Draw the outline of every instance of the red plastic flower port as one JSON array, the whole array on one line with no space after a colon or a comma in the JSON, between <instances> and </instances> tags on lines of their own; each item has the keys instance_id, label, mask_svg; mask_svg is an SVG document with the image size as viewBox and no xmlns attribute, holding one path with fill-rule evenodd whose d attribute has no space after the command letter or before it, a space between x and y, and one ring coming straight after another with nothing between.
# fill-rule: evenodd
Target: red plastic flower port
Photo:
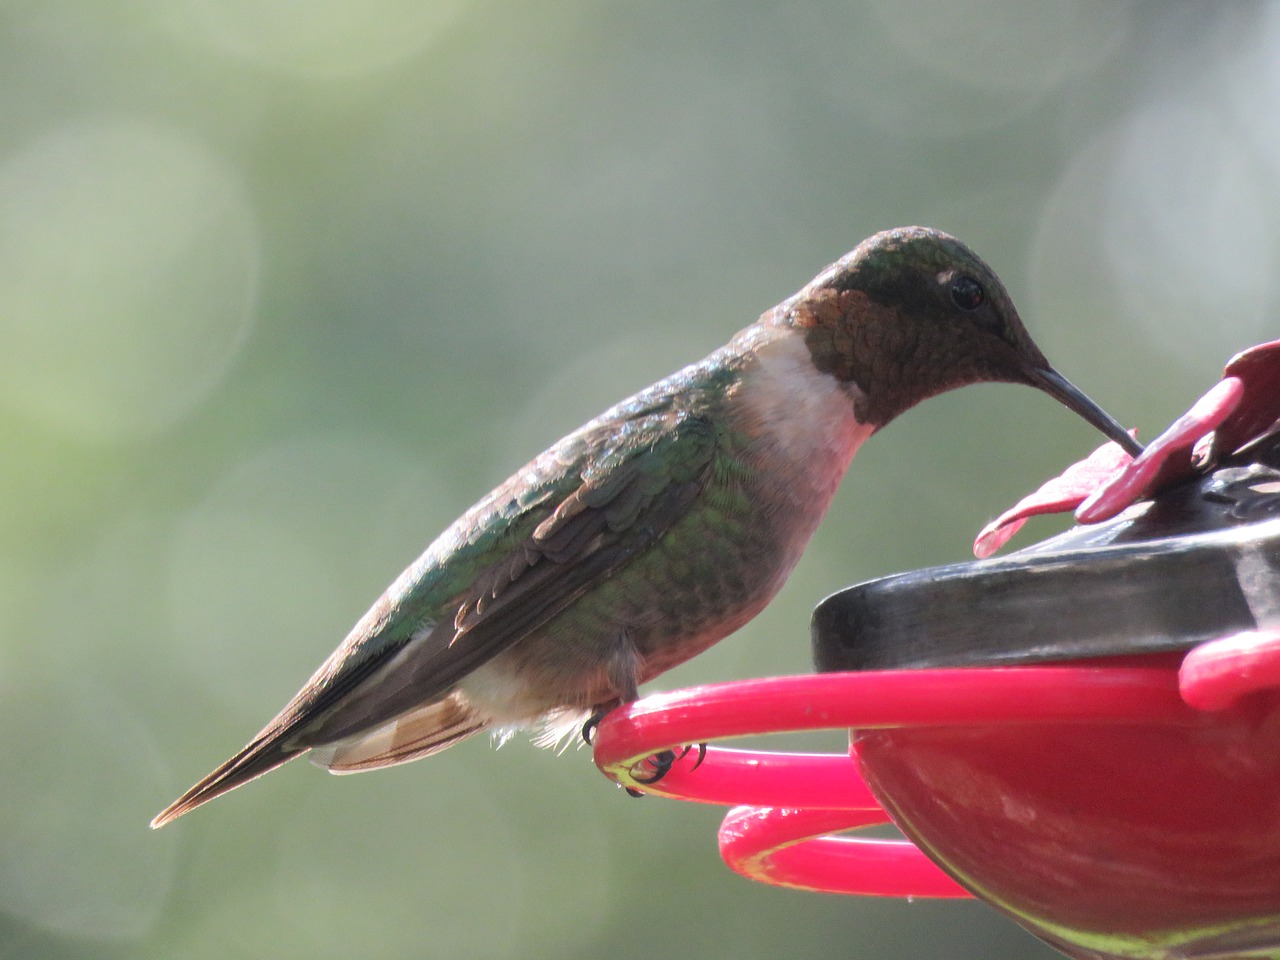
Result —
<instances>
[{"instance_id":1,"label":"red plastic flower port","mask_svg":"<svg viewBox=\"0 0 1280 960\"><path fill-rule=\"evenodd\" d=\"M1135 460L1106 447L1016 507L979 541L993 551L1032 513L1078 507L1083 528L1007 558L921 571L854 587L825 601L815 616L815 656L824 674L719 685L652 697L606 716L597 734L595 761L609 777L643 792L733 805L720 830L721 853L732 868L753 879L803 889L892 896L976 896L1078 960L1280 957L1280 564L1280 344L1266 344L1233 358L1225 379ZM820 756L736 750L712 745L700 766L695 751L678 761L662 781L645 784L651 754L683 745L767 732L848 728L850 752ZM893 821L909 841L840 836L848 829ZM1150 500L1141 516L1126 507Z\"/></svg>"},{"instance_id":2,"label":"red plastic flower port","mask_svg":"<svg viewBox=\"0 0 1280 960\"><path fill-rule=\"evenodd\" d=\"M1280 340L1247 349L1229 360L1222 379L1134 460L1110 442L1044 485L986 526L974 542L974 554L980 558L990 557L1014 535L1030 516L1076 510L1075 520L1084 525L1108 520L1139 501L1151 499L1162 491L1230 457L1240 456L1251 444L1268 436L1280 418Z\"/></svg>"}]
</instances>

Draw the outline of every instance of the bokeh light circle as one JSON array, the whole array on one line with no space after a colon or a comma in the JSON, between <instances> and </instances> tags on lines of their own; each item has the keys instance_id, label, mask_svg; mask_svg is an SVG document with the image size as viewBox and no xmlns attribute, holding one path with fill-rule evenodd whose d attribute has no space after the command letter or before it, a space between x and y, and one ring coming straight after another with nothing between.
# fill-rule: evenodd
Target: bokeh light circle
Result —
<instances>
[{"instance_id":1,"label":"bokeh light circle","mask_svg":"<svg viewBox=\"0 0 1280 960\"><path fill-rule=\"evenodd\" d=\"M166 778L151 734L127 705L104 687L75 681L55 686L31 682L29 678L19 685L10 679L0 685L0 724L8 733L0 747L0 762L7 773L0 781L0 910L45 930L92 942L124 942L145 936L159 920L169 898L176 862L176 839L159 836L146 845L138 842L145 832L146 812L164 792Z\"/></svg>"},{"instance_id":2,"label":"bokeh light circle","mask_svg":"<svg viewBox=\"0 0 1280 960\"><path fill-rule=\"evenodd\" d=\"M192 42L211 46L223 53L293 75L318 78L358 74L385 68L423 49L452 21L465 0L294 0L260 3L253 0L182 0L165 4L162 15L173 30Z\"/></svg>"},{"instance_id":3,"label":"bokeh light circle","mask_svg":"<svg viewBox=\"0 0 1280 960\"><path fill-rule=\"evenodd\" d=\"M993 130L1022 115L1077 78L1089 74L1120 48L1136 22L1134 7L1091 0L1034 0L1014 6L993 0L958 5L941 0L905 0L840 10L861 34L877 38L859 45L856 56L850 56L849 33L831 28L832 13L826 9L788 8L788 15L805 46L804 69L820 73L825 94L842 104L855 124L872 124L890 141L939 143Z\"/></svg>"},{"instance_id":4,"label":"bokeh light circle","mask_svg":"<svg viewBox=\"0 0 1280 960\"><path fill-rule=\"evenodd\" d=\"M427 464L396 445L351 435L337 434L295 438L261 449L214 480L206 497L176 525L169 567L169 594L175 653L200 684L245 718L248 726L265 721L338 643L379 593L421 551L444 524L432 520L431 503L440 493Z\"/></svg>"},{"instance_id":5,"label":"bokeh light circle","mask_svg":"<svg viewBox=\"0 0 1280 960\"><path fill-rule=\"evenodd\" d=\"M259 274L259 230L236 174L206 148L172 129L124 118L102 118L59 127L6 157L0 167L0 323L5 347L0 352L0 404L49 427L93 441L112 442L152 434L188 414L222 379L246 336L252 317Z\"/></svg>"},{"instance_id":6,"label":"bokeh light circle","mask_svg":"<svg viewBox=\"0 0 1280 960\"><path fill-rule=\"evenodd\" d=\"M869 8L884 25L897 47L919 68L964 84L977 93L1013 95L1019 99L1035 99L1049 92L1073 74L1089 70L1113 50L1134 16L1126 6L1097 0L1030 0L1011 6L1001 0L980 0L962 5L941 0L898 0Z\"/></svg>"},{"instance_id":7,"label":"bokeh light circle","mask_svg":"<svg viewBox=\"0 0 1280 960\"><path fill-rule=\"evenodd\" d=\"M1265 332L1274 290L1275 226L1267 216L1267 186L1246 142L1209 102L1182 102L1154 104L1130 117L1119 139L1110 174L1100 239L1127 314L1143 325L1150 334L1192 358L1227 356L1242 343L1252 342Z\"/></svg>"},{"instance_id":8,"label":"bokeh light circle","mask_svg":"<svg viewBox=\"0 0 1280 960\"><path fill-rule=\"evenodd\" d=\"M1277 289L1271 264L1277 247L1277 222L1268 213L1263 172L1243 138L1207 102L1172 101L1135 112L1079 149L1044 205L1032 251L1034 313L1051 316L1090 325L1102 316L1112 325L1128 325L1166 353L1197 369L1210 357L1213 364L1264 333ZM1054 355L1089 346L1064 339L1061 346L1045 342ZM1107 363L1107 353L1089 349L1094 365ZM1125 364L1117 361L1114 376L1128 376Z\"/></svg>"}]
</instances>

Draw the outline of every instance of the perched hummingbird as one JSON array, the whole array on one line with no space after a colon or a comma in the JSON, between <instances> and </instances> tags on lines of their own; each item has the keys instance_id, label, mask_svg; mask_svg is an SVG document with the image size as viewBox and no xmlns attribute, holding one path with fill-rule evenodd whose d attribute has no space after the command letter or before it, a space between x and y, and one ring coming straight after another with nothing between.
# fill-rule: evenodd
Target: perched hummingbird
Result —
<instances>
[{"instance_id":1,"label":"perched hummingbird","mask_svg":"<svg viewBox=\"0 0 1280 960\"><path fill-rule=\"evenodd\" d=\"M152 820L155 828L303 753L332 772L362 771L428 756L476 733L541 726L547 744L637 696L637 686L701 652L754 618L781 588L809 541L860 444L895 417L928 397L975 382L1025 383L1048 393L1135 455L1142 449L1117 422L1051 368L1024 328L1002 283L988 266L956 238L931 229L910 226L873 235L714 353L614 406L527 464L458 519L390 586L294 698L245 748L203 779Z\"/></svg>"}]
</instances>

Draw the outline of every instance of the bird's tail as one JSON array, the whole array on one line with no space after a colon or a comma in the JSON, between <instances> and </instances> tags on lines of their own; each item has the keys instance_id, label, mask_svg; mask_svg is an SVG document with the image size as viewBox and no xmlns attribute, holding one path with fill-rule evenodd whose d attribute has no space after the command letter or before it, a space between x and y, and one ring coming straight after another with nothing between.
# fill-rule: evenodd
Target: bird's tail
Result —
<instances>
[{"instance_id":1,"label":"bird's tail","mask_svg":"<svg viewBox=\"0 0 1280 960\"><path fill-rule=\"evenodd\" d=\"M153 829L159 828L199 806L272 770L305 751L305 747L285 747L277 731L274 736L264 731L242 750L203 778L157 815L150 824Z\"/></svg>"},{"instance_id":2,"label":"bird's tail","mask_svg":"<svg viewBox=\"0 0 1280 960\"><path fill-rule=\"evenodd\" d=\"M299 742L293 715L288 708L243 749L198 782L151 821L151 828L158 828L201 805L260 776L310 750L312 761L334 773L353 773L406 762L433 754L488 727L490 721L476 712L461 693L456 691L438 701L423 705L396 718L331 742Z\"/></svg>"}]
</instances>

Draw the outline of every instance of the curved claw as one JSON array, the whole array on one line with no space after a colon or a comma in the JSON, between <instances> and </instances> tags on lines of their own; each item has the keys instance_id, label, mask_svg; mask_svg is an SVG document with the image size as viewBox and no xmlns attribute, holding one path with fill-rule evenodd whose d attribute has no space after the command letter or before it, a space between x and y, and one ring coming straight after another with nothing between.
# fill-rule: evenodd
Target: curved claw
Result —
<instances>
[{"instance_id":1,"label":"curved claw","mask_svg":"<svg viewBox=\"0 0 1280 960\"><path fill-rule=\"evenodd\" d=\"M707 744L705 742L697 744L698 755L697 759L689 771L697 770L705 759L707 754ZM686 747L685 753L686 755L690 748Z\"/></svg>"},{"instance_id":2,"label":"curved claw","mask_svg":"<svg viewBox=\"0 0 1280 960\"><path fill-rule=\"evenodd\" d=\"M602 721L609 711L606 709L602 709L592 714L583 725L580 734L583 741L586 745L591 746L597 729Z\"/></svg>"},{"instance_id":3,"label":"curved claw","mask_svg":"<svg viewBox=\"0 0 1280 960\"><path fill-rule=\"evenodd\" d=\"M658 752L649 757L643 762L651 768L651 773L644 775L633 775L636 782L646 785L655 784L664 778L676 763L685 757L695 748L691 745L682 747L678 752L671 749ZM706 743L701 743L696 746L698 753L697 759L691 770L696 770L706 757L707 747Z\"/></svg>"},{"instance_id":4,"label":"curved claw","mask_svg":"<svg viewBox=\"0 0 1280 960\"><path fill-rule=\"evenodd\" d=\"M704 742L696 745L698 756L692 767L690 768L690 772L697 769L705 759L707 754L707 744ZM690 753L696 747L693 745L685 745L673 759L672 764L682 759ZM669 770L671 765L666 768Z\"/></svg>"},{"instance_id":5,"label":"curved claw","mask_svg":"<svg viewBox=\"0 0 1280 960\"><path fill-rule=\"evenodd\" d=\"M673 750L663 750L648 757L643 763L649 766L653 772L643 775L632 774L635 782L647 785L655 784L665 777L675 763L688 752L686 747L684 752L678 754Z\"/></svg>"}]
</instances>

